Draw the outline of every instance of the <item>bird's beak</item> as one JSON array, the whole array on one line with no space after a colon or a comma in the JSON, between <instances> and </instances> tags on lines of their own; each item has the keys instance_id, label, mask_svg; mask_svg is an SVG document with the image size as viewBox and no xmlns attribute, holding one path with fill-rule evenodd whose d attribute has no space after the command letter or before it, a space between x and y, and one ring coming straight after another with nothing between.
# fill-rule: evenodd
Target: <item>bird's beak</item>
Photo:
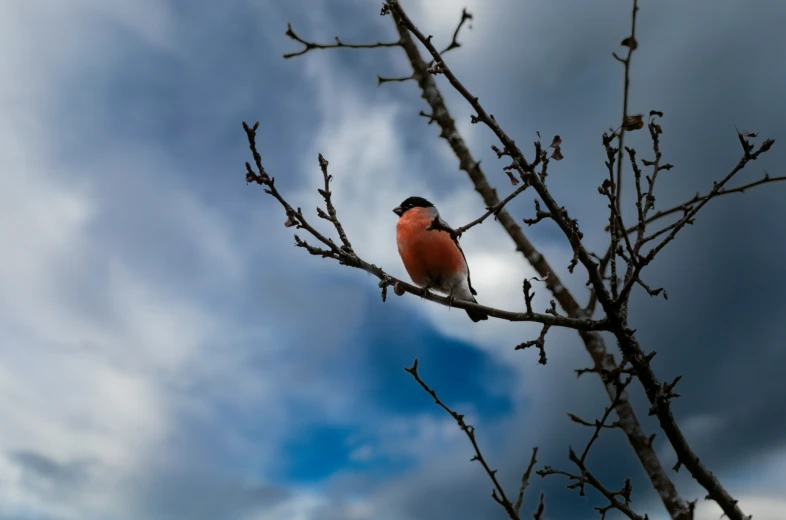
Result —
<instances>
[{"instance_id":1,"label":"bird's beak","mask_svg":"<svg viewBox=\"0 0 786 520\"><path fill-rule=\"evenodd\" d=\"M392 210L397 216L398 214L399 218L404 212L403 208L399 207L397 207Z\"/></svg>"}]
</instances>

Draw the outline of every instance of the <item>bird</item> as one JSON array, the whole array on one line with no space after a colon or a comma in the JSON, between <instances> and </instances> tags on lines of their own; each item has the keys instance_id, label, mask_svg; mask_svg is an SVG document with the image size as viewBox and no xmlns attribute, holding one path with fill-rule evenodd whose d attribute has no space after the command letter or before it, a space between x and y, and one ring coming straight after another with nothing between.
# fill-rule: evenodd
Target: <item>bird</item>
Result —
<instances>
[{"instance_id":1,"label":"bird","mask_svg":"<svg viewBox=\"0 0 786 520\"><path fill-rule=\"evenodd\" d=\"M474 297L477 293L471 284L469 268L465 256L454 235L447 231L439 229L429 229L435 218L446 228L450 229L433 204L424 198L413 195L405 200L392 211L399 217L396 228L396 235L398 250L405 268L413 282L421 287L443 293L452 299L478 303ZM478 310L465 310L473 323L488 319L488 315Z\"/></svg>"}]
</instances>

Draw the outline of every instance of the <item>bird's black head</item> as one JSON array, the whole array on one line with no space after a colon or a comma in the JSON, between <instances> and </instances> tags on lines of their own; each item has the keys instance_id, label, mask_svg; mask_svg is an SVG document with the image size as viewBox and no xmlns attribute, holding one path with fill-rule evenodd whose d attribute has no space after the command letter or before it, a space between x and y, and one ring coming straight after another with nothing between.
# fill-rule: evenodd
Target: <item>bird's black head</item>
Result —
<instances>
[{"instance_id":1,"label":"bird's black head","mask_svg":"<svg viewBox=\"0 0 786 520\"><path fill-rule=\"evenodd\" d=\"M406 199L397 207L393 209L393 212L400 217L408 210L416 207L420 207L425 208L434 207L434 205L426 199L421 197L414 196Z\"/></svg>"}]
</instances>

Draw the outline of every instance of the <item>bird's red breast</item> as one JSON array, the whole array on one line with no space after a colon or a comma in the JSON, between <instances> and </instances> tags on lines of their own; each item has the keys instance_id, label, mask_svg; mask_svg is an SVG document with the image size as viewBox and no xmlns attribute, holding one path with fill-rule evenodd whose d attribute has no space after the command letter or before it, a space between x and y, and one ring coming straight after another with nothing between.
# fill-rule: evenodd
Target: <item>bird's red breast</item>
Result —
<instances>
[{"instance_id":1,"label":"bird's red breast","mask_svg":"<svg viewBox=\"0 0 786 520\"><path fill-rule=\"evenodd\" d=\"M416 207L405 212L397 222L397 240L399 252L405 267L413 282L421 286L425 286L436 280L462 272L466 270L465 258L447 231L427 229L433 221L433 215L429 208L420 208Z\"/></svg>"}]
</instances>

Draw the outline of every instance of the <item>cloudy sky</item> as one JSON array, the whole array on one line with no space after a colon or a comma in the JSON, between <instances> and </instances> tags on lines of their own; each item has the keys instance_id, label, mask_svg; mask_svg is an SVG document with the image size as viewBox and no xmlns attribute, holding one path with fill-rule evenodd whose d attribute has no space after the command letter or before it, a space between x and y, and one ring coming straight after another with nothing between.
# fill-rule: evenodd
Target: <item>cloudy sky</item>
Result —
<instances>
[{"instance_id":1,"label":"cloudy sky","mask_svg":"<svg viewBox=\"0 0 786 520\"><path fill-rule=\"evenodd\" d=\"M576 333L556 331L548 336L548 366L537 365L537 352L513 352L513 346L536 335L538 328L491 321L473 325L464 314L409 297L381 300L374 279L296 250L279 208L259 187L245 184L243 162L250 159L240 121L260 121L259 142L266 166L290 200L310 214L319 202L317 152L330 160L337 207L358 253L397 276L406 276L395 249L393 206L414 193L435 201L447 221L458 226L478 216L484 207L446 145L417 113L425 108L414 83L376 85L376 76L407 75L408 63L400 50L324 51L285 61L280 55L301 48L283 35L288 21L309 40L395 41L391 19L379 17L380 2L349 0L194 2L167 0L6 0L0 3L0 242L0 520L196 519L261 520L503 518L465 437L401 369L418 356L423 377L476 425L485 454L512 493L534 445L540 447L540 462L569 470L567 446L582 446L590 433L567 421L568 410L589 419L602 413L605 397L596 379L576 380L573 370L589 363ZM685 376L674 410L696 450L755 520L786 518L786 393L781 372L786 363L784 233L786 186L770 185L712 203L649 272L651 284L668 288L669 302L636 294L630 316L645 348L657 350L656 369L663 379ZM622 75L611 55L629 29L630 1L409 0L403 4L424 31L446 45L465 4L476 17L447 62L520 144L560 133L565 159L550 169L551 190L581 221L590 247L603 248L604 202L596 190L604 175L601 133L620 121ZM733 125L782 140L786 68L781 67L786 4L777 1L642 1L632 76L631 112L665 111L663 151L675 169L665 175L657 199L661 208L706 190L734 166L741 153ZM520 280L534 273L496 223L488 222L462 239L482 303L521 310ZM659 520L664 514L618 431L599 441L588 462L613 489L632 476L636 511ZM548 520L596 519L597 496L578 497L557 477L534 481L524 509L534 509L538 492L546 491ZM438 78L460 129L501 194L511 189L490 147L494 136L469 122L470 109ZM568 246L554 227L544 223L526 231L578 297L587 299L583 278L567 275ZM740 182L786 171L786 152L779 144L740 176ZM674 476L686 500L705 496L682 472ZM509 206L516 218L532 217L532 194ZM700 501L701 520L719 517L719 510ZM668 468L675 460L660 438L655 443ZM646 154L645 134L628 140ZM657 431L640 407L647 431Z\"/></svg>"}]
</instances>

